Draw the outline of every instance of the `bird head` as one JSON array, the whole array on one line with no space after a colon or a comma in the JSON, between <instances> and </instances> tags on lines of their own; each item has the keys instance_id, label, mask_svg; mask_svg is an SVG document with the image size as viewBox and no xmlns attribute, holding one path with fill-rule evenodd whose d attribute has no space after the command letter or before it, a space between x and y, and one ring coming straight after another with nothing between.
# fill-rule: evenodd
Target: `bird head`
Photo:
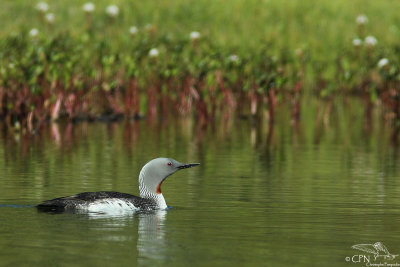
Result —
<instances>
[{"instance_id":1,"label":"bird head","mask_svg":"<svg viewBox=\"0 0 400 267\"><path fill-rule=\"evenodd\" d=\"M193 167L198 165L201 163L194 163L184 164L177 161L171 158L157 158L148 162L142 169L139 176L139 185L140 193L141 197L150 197L161 193L161 185L164 180L169 176L180 170Z\"/></svg>"}]
</instances>

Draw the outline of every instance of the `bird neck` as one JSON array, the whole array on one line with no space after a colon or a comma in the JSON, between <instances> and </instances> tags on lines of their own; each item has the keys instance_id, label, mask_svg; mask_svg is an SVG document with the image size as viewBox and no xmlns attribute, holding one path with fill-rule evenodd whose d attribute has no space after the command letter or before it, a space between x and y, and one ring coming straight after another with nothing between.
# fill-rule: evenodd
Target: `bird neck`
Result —
<instances>
[{"instance_id":1,"label":"bird neck","mask_svg":"<svg viewBox=\"0 0 400 267\"><path fill-rule=\"evenodd\" d=\"M154 200L159 208L163 209L167 208L166 202L164 198L162 193L157 193L157 185L158 187L157 181L160 180L155 177L152 177L151 172L147 171L146 165L141 171L139 175L139 185L140 197Z\"/></svg>"}]
</instances>

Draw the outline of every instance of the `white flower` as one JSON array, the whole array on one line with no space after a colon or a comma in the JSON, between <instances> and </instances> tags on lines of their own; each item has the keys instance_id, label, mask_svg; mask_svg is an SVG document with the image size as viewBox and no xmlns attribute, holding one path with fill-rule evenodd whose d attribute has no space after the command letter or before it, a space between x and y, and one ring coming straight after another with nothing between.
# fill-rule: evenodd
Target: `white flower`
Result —
<instances>
[{"instance_id":1,"label":"white flower","mask_svg":"<svg viewBox=\"0 0 400 267\"><path fill-rule=\"evenodd\" d=\"M136 35L138 31L137 27L135 26L133 26L129 28L129 31L131 35Z\"/></svg>"},{"instance_id":2,"label":"white flower","mask_svg":"<svg viewBox=\"0 0 400 267\"><path fill-rule=\"evenodd\" d=\"M239 62L239 57L237 55L233 54L228 57L228 61L231 62L235 63Z\"/></svg>"},{"instance_id":3,"label":"white flower","mask_svg":"<svg viewBox=\"0 0 400 267\"><path fill-rule=\"evenodd\" d=\"M200 33L196 31L194 31L190 33L190 39L192 40L196 40L200 38Z\"/></svg>"},{"instance_id":4,"label":"white flower","mask_svg":"<svg viewBox=\"0 0 400 267\"><path fill-rule=\"evenodd\" d=\"M158 57L159 53L158 49L154 48L152 48L149 52L149 56L154 58L157 57Z\"/></svg>"},{"instance_id":5,"label":"white flower","mask_svg":"<svg viewBox=\"0 0 400 267\"><path fill-rule=\"evenodd\" d=\"M108 7L107 5L106 11L107 15L109 15L111 17L116 17L119 13L119 8L115 5L109 5Z\"/></svg>"},{"instance_id":6,"label":"white flower","mask_svg":"<svg viewBox=\"0 0 400 267\"><path fill-rule=\"evenodd\" d=\"M54 15L53 13L49 13L47 14L46 14L45 18L48 23L50 24L54 23L54 18L55 20Z\"/></svg>"},{"instance_id":7,"label":"white flower","mask_svg":"<svg viewBox=\"0 0 400 267\"><path fill-rule=\"evenodd\" d=\"M366 15L362 14L361 14L359 15L358 15L356 19L356 23L359 25L363 25L367 23L368 21L368 19Z\"/></svg>"},{"instance_id":8,"label":"white flower","mask_svg":"<svg viewBox=\"0 0 400 267\"><path fill-rule=\"evenodd\" d=\"M84 4L82 8L84 12L88 13L92 13L94 10L95 9L95 5L92 3L90 2L88 2Z\"/></svg>"},{"instance_id":9,"label":"white flower","mask_svg":"<svg viewBox=\"0 0 400 267\"><path fill-rule=\"evenodd\" d=\"M44 2L39 2L38 4L37 2L36 9L39 11L43 13L47 12L49 8L48 4Z\"/></svg>"},{"instance_id":10,"label":"white flower","mask_svg":"<svg viewBox=\"0 0 400 267\"><path fill-rule=\"evenodd\" d=\"M20 124L19 120L18 122L17 120L14 124L15 129L19 130L21 125Z\"/></svg>"},{"instance_id":11,"label":"white flower","mask_svg":"<svg viewBox=\"0 0 400 267\"><path fill-rule=\"evenodd\" d=\"M375 46L377 43L377 39L373 36L367 36L365 39L365 44L368 46Z\"/></svg>"},{"instance_id":12,"label":"white flower","mask_svg":"<svg viewBox=\"0 0 400 267\"><path fill-rule=\"evenodd\" d=\"M362 45L362 40L358 38L356 38L352 40L352 42L353 46L358 47Z\"/></svg>"},{"instance_id":13,"label":"white flower","mask_svg":"<svg viewBox=\"0 0 400 267\"><path fill-rule=\"evenodd\" d=\"M38 29L34 28L29 31L29 36L34 37L36 37L37 36L39 32Z\"/></svg>"},{"instance_id":14,"label":"white flower","mask_svg":"<svg viewBox=\"0 0 400 267\"><path fill-rule=\"evenodd\" d=\"M387 58L383 58L379 60L377 66L379 67L377 68L382 68L389 64L389 60Z\"/></svg>"}]
</instances>

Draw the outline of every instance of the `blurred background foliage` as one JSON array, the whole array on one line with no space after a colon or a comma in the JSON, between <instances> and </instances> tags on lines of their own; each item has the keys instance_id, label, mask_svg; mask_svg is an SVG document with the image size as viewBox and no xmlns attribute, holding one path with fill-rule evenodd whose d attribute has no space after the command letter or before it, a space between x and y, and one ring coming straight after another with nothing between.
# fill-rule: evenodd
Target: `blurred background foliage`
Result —
<instances>
[{"instance_id":1,"label":"blurred background foliage","mask_svg":"<svg viewBox=\"0 0 400 267\"><path fill-rule=\"evenodd\" d=\"M400 3L393 1L338 0L332 1L251 0L213 1L97 1L89 4L85 1L16 1L1 2L0 18L4 26L0 32L0 114L10 126L17 122L31 131L43 122L65 116L72 120L105 118L110 119L160 116L169 112L182 115L195 114L201 122L206 122L220 115L236 113L240 116L260 114L267 109L270 120L274 118L275 105L287 101L293 103L293 115L295 120L301 95L313 95L329 101L335 95L356 94L366 99L366 108L380 101L387 107L387 119L398 118L400 114L398 97L399 83L399 20L396 11Z\"/></svg>"}]
</instances>

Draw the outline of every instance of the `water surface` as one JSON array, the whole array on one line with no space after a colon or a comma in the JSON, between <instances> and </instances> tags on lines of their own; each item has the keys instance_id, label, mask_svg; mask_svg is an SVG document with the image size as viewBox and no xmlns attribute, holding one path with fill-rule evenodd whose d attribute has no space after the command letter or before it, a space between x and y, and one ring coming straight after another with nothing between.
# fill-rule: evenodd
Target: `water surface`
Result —
<instances>
[{"instance_id":1,"label":"water surface","mask_svg":"<svg viewBox=\"0 0 400 267\"><path fill-rule=\"evenodd\" d=\"M189 119L112 123L53 124L34 137L27 137L19 133L2 133L0 141L0 266L59 266L84 265L147 266L151 265L184 266L365 266L360 263L347 263L345 258L364 253L350 248L355 244L383 242L392 254L400 254L400 196L399 149L393 140L391 130L380 122L378 112L372 122L364 117L361 104L348 107L339 103L327 123L320 115L319 104L312 101L302 109L302 118L297 125L291 121L289 108L283 107L279 110L274 127L270 127L265 119L249 119L226 120L204 127ZM115 217L92 214L50 214L37 212L33 205L47 199L88 191L111 190L138 194L137 176L142 166L151 159L160 156L169 156L183 162L201 162L201 166L177 172L163 183L163 193L171 210Z\"/></svg>"}]
</instances>

